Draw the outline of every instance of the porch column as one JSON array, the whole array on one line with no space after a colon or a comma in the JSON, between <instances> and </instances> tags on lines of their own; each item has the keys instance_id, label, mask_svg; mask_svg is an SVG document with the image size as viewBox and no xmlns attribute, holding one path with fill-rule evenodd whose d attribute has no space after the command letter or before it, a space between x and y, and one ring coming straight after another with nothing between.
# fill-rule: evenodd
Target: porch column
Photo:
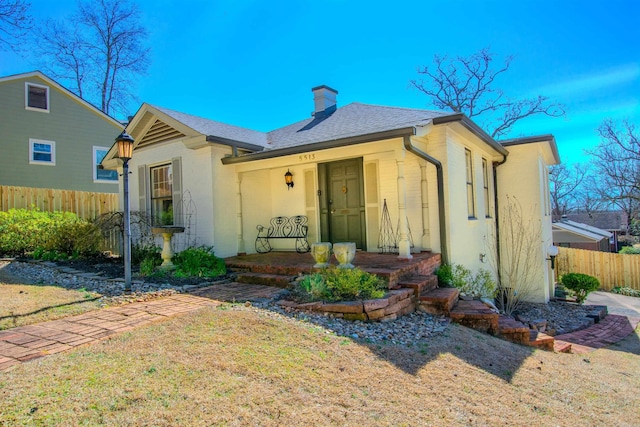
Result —
<instances>
[{"instance_id":1,"label":"porch column","mask_svg":"<svg viewBox=\"0 0 640 427\"><path fill-rule=\"evenodd\" d=\"M242 181L242 174L237 172L236 177L236 185L237 189L236 194L236 200L237 222L236 220L237 228L237 254L246 254L243 232L243 222L242 199L241 185Z\"/></svg>"},{"instance_id":2,"label":"porch column","mask_svg":"<svg viewBox=\"0 0 640 427\"><path fill-rule=\"evenodd\" d=\"M398 241L399 252L398 259L412 259L407 221L406 198L406 187L404 175L404 162L406 151L403 149L398 153L397 166L398 205L399 211L399 243Z\"/></svg>"},{"instance_id":3,"label":"porch column","mask_svg":"<svg viewBox=\"0 0 640 427\"><path fill-rule=\"evenodd\" d=\"M429 223L429 205L428 192L427 169L427 164L424 162L420 162L421 176L421 188L422 210L422 223L423 227L422 238L422 250L431 250L431 245Z\"/></svg>"}]
</instances>

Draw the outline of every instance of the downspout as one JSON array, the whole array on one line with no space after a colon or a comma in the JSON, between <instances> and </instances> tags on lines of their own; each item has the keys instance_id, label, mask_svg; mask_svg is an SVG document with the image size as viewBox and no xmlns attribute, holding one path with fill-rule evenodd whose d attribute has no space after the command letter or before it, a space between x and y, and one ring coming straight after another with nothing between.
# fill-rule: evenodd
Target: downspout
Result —
<instances>
[{"instance_id":1,"label":"downspout","mask_svg":"<svg viewBox=\"0 0 640 427\"><path fill-rule=\"evenodd\" d=\"M446 236L446 222L444 198L444 179L442 163L436 159L430 156L412 144L410 136L404 136L403 140L405 149L426 161L436 167L437 177L438 208L440 225L439 227L441 246L441 258L442 264L449 264L448 247Z\"/></svg>"},{"instance_id":2,"label":"downspout","mask_svg":"<svg viewBox=\"0 0 640 427\"><path fill-rule=\"evenodd\" d=\"M498 284L502 283L501 282L501 264L500 229L499 207L498 202L499 201L498 194L497 168L507 162L507 155L505 154L502 161L498 162L493 162L492 167L493 165L494 192L494 206L496 226L496 264Z\"/></svg>"}]
</instances>

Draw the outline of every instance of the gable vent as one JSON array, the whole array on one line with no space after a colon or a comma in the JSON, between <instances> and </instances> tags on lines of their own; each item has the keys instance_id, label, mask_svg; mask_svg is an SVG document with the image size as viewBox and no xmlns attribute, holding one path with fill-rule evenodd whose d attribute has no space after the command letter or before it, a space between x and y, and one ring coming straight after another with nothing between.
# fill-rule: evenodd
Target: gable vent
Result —
<instances>
[{"instance_id":1,"label":"gable vent","mask_svg":"<svg viewBox=\"0 0 640 427\"><path fill-rule=\"evenodd\" d=\"M142 140L139 142L138 147L168 141L185 137L185 135L181 132L163 122L157 119L155 122L146 133Z\"/></svg>"}]
</instances>

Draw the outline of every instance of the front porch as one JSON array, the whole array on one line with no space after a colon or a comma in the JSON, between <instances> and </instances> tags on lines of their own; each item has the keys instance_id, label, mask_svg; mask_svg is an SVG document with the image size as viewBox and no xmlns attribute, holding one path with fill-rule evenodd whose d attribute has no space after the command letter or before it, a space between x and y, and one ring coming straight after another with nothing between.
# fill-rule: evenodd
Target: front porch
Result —
<instances>
[{"instance_id":1,"label":"front porch","mask_svg":"<svg viewBox=\"0 0 640 427\"><path fill-rule=\"evenodd\" d=\"M381 254L358 251L352 263L356 267L385 279L388 283L391 290L399 287L402 280L417 276L431 276L441 262L441 255L428 252L415 253L411 260L399 259L397 255L391 254ZM270 276L281 276L289 278L293 278L301 273L306 274L313 271L314 260L310 253L283 252L270 252L263 254L254 254L234 256L224 259L228 269L239 273L239 281L243 280L243 274L251 273L265 277ZM329 263L334 266L338 264L333 254ZM287 287L276 283L272 283L276 286ZM270 284L263 282L259 284Z\"/></svg>"}]
</instances>

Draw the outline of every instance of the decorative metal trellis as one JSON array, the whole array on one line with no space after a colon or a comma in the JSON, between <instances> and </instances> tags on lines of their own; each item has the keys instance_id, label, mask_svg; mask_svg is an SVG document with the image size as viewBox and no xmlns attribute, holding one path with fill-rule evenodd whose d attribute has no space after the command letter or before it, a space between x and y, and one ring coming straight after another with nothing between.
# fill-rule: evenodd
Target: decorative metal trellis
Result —
<instances>
[{"instance_id":1,"label":"decorative metal trellis","mask_svg":"<svg viewBox=\"0 0 640 427\"><path fill-rule=\"evenodd\" d=\"M379 240L378 245L379 253L383 254L387 253L392 254L399 254L400 229L400 220L398 220L398 224L395 232L392 224L386 201L386 199L384 199L380 230L379 231ZM406 218L408 231L408 238L410 242L410 248L412 249L415 247L408 218Z\"/></svg>"},{"instance_id":2,"label":"decorative metal trellis","mask_svg":"<svg viewBox=\"0 0 640 427\"><path fill-rule=\"evenodd\" d=\"M397 245L396 236L394 232L389 213L387 206L386 199L384 199L383 209L379 234L378 248L380 254L389 253L398 253L398 249Z\"/></svg>"}]
</instances>

